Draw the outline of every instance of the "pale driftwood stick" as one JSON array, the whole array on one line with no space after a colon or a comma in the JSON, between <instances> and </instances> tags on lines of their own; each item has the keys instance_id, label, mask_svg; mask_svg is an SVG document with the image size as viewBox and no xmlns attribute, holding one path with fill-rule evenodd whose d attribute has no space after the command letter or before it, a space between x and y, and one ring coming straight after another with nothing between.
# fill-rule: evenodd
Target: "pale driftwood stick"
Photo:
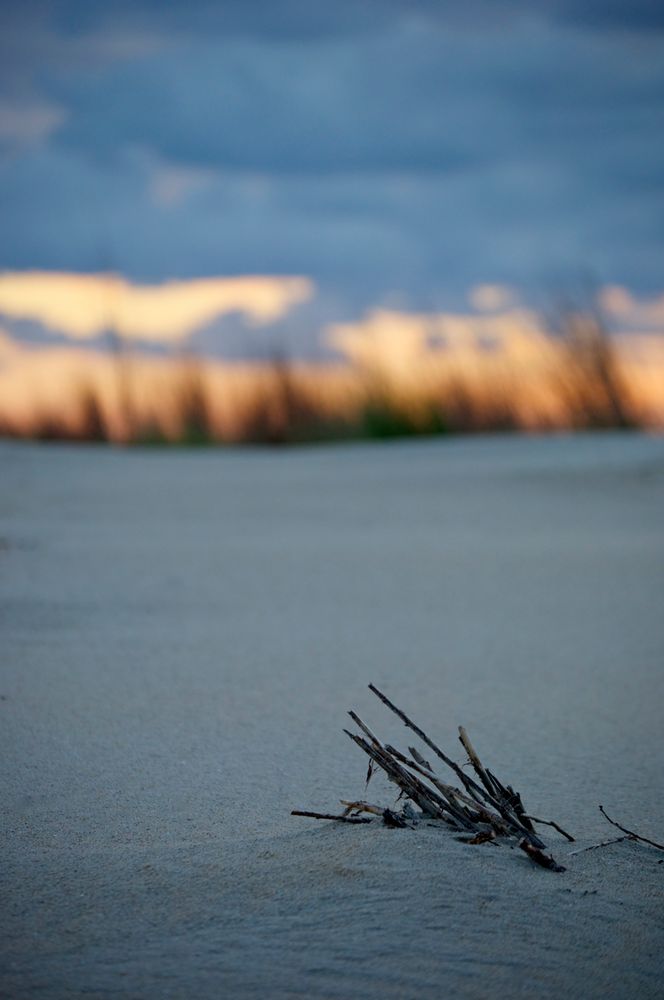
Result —
<instances>
[{"instance_id":1,"label":"pale driftwood stick","mask_svg":"<svg viewBox=\"0 0 664 1000\"><path fill-rule=\"evenodd\" d=\"M573 851L566 855L566 857L573 857L583 853L615 844L620 843L626 840L633 840L632 836L626 835L628 836L623 836L604 841L584 848Z\"/></svg>"},{"instance_id":2,"label":"pale driftwood stick","mask_svg":"<svg viewBox=\"0 0 664 1000\"><path fill-rule=\"evenodd\" d=\"M647 844L661 851L664 851L664 846L639 834L627 829L620 824L610 818L600 803L599 809L608 822L620 830L631 838Z\"/></svg>"},{"instance_id":3,"label":"pale driftwood stick","mask_svg":"<svg viewBox=\"0 0 664 1000\"><path fill-rule=\"evenodd\" d=\"M567 832L554 821L548 821L540 819L531 815L524 815L521 818L525 819L538 824L550 826L555 829L570 842L575 842L575 838Z\"/></svg>"},{"instance_id":4,"label":"pale driftwood stick","mask_svg":"<svg viewBox=\"0 0 664 1000\"><path fill-rule=\"evenodd\" d=\"M490 795L463 771L459 765L445 754L426 734L422 729L418 726L384 694L371 683L369 689L395 714L400 718L405 725L418 735L421 740L449 767L453 770L471 796L477 800L479 794L481 801L488 801L497 809L497 803L494 796Z\"/></svg>"},{"instance_id":5,"label":"pale driftwood stick","mask_svg":"<svg viewBox=\"0 0 664 1000\"><path fill-rule=\"evenodd\" d=\"M444 801L435 793L426 787L413 776L407 772L394 760L386 753L380 744L370 743L355 734L345 730L348 736L369 756L383 769L389 778L431 818L448 820L444 812Z\"/></svg>"},{"instance_id":6,"label":"pale driftwood stick","mask_svg":"<svg viewBox=\"0 0 664 1000\"><path fill-rule=\"evenodd\" d=\"M320 813L310 811L292 810L291 815L295 816L306 817L323 820L331 820L341 822L359 824L364 824L371 823L372 820L362 817L352 817L344 815L340 815Z\"/></svg>"}]
</instances>

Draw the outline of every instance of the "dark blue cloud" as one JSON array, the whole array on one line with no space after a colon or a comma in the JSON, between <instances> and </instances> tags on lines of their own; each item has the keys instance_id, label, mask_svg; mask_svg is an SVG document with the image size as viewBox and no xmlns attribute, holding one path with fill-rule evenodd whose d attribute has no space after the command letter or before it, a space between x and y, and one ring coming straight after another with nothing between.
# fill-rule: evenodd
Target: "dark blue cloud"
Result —
<instances>
[{"instance_id":1,"label":"dark blue cloud","mask_svg":"<svg viewBox=\"0 0 664 1000\"><path fill-rule=\"evenodd\" d=\"M516 151L535 145L555 157L562 147L586 144L605 131L629 128L634 113L641 115L643 130L660 128L664 103L664 65L661 47L636 53L619 41L566 35L536 24L524 24L498 39L493 32L431 31L421 24L351 43L347 39L306 45L222 40L189 42L126 64L116 64L80 79L76 74L50 80L49 93L72 112L57 139L92 156L108 157L129 145L146 146L170 160L247 171L319 173L469 170Z\"/></svg>"},{"instance_id":2,"label":"dark blue cloud","mask_svg":"<svg viewBox=\"0 0 664 1000\"><path fill-rule=\"evenodd\" d=\"M368 38L360 45L343 40L306 45L204 40L190 42L131 64L113 66L95 75L86 74L85 88L77 77L52 79L48 91L73 112L60 133L59 141L103 157L128 144L148 146L169 159L219 166L224 169L315 172L465 169L478 154L464 138L474 123L455 103L469 73L450 45L420 29Z\"/></svg>"},{"instance_id":3,"label":"dark blue cloud","mask_svg":"<svg viewBox=\"0 0 664 1000\"><path fill-rule=\"evenodd\" d=\"M466 24L475 29L483 24L503 24L520 19L537 17L547 21L620 31L647 32L664 29L664 14L660 0L503 0L499 4L492 0L337 0L334 4L313 0L150 0L76 0L24 0L3 13L5 22L25 21L50 23L58 32L72 34L95 31L99 26L116 25L130 28L153 27L182 34L212 33L223 36L305 40L375 33L405 18L417 17L438 24Z\"/></svg>"},{"instance_id":4,"label":"dark blue cloud","mask_svg":"<svg viewBox=\"0 0 664 1000\"><path fill-rule=\"evenodd\" d=\"M63 124L40 144L14 145L6 135L0 167L0 209L8 237L0 248L0 266L93 269L109 264L143 280L202 274L258 272L310 274L346 303L373 303L399 291L410 306L437 307L457 298L475 281L501 281L530 286L589 265L604 279L648 291L660 287L664 215L664 54L660 5L643 2L446 3L421 0L344 0L333 5L292 0L163 4L146 0L49 4L26 1L7 15L0 85L6 100L46 102L62 110Z\"/></svg>"}]
</instances>

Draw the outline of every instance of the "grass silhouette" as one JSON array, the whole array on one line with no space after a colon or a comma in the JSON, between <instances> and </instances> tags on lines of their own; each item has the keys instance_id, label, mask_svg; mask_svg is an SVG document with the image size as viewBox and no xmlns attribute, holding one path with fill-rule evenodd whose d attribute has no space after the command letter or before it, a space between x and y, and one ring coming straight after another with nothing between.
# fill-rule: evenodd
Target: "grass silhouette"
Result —
<instances>
[{"instance_id":1,"label":"grass silhouette","mask_svg":"<svg viewBox=\"0 0 664 1000\"><path fill-rule=\"evenodd\" d=\"M571 310L562 315L556 331L549 339L551 351L537 373L537 390L529 367L487 357L476 369L464 369L444 358L421 379L409 373L387 375L379 369L319 365L314 369L277 352L267 363L237 365L220 390L205 362L190 353L169 362L160 391L147 393L145 373L125 347L110 358L115 372L112 391L103 393L98 380L80 381L73 386L66 410L37 403L26 420L0 415L0 435L44 441L120 442L145 446L243 444L281 446L339 440L375 440L436 435L499 432L638 428L647 422L611 340L599 318L591 311Z\"/></svg>"}]
</instances>

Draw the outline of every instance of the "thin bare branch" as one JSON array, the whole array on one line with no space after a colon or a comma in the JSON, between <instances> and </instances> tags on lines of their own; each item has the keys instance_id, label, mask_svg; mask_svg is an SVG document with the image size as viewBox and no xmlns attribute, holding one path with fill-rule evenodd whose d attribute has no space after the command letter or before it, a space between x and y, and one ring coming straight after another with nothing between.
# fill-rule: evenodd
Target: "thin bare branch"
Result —
<instances>
[{"instance_id":1,"label":"thin bare branch","mask_svg":"<svg viewBox=\"0 0 664 1000\"><path fill-rule=\"evenodd\" d=\"M525 819L538 824L550 826L555 829L570 842L575 842L575 838L564 830L561 826L554 821L548 820L543 820L533 816L524 814L521 818Z\"/></svg>"},{"instance_id":2,"label":"thin bare branch","mask_svg":"<svg viewBox=\"0 0 664 1000\"><path fill-rule=\"evenodd\" d=\"M661 851L664 851L664 845L658 843L632 831L626 828L609 817L601 804L600 803L599 809L609 823L620 830L631 838L647 844Z\"/></svg>"},{"instance_id":3,"label":"thin bare branch","mask_svg":"<svg viewBox=\"0 0 664 1000\"><path fill-rule=\"evenodd\" d=\"M633 840L632 836L626 835L608 840L580 849L573 851L566 855L566 857L573 857L589 851L623 842L626 840Z\"/></svg>"},{"instance_id":4,"label":"thin bare branch","mask_svg":"<svg viewBox=\"0 0 664 1000\"><path fill-rule=\"evenodd\" d=\"M350 710L348 714L355 723L376 746L382 746L382 744L369 728L354 711Z\"/></svg>"},{"instance_id":5,"label":"thin bare branch","mask_svg":"<svg viewBox=\"0 0 664 1000\"><path fill-rule=\"evenodd\" d=\"M344 815L340 815L312 812L313 811L292 810L291 815L295 816L306 817L323 820L331 820L341 822L356 824L364 824L371 823L373 820L362 817L353 817Z\"/></svg>"}]
</instances>

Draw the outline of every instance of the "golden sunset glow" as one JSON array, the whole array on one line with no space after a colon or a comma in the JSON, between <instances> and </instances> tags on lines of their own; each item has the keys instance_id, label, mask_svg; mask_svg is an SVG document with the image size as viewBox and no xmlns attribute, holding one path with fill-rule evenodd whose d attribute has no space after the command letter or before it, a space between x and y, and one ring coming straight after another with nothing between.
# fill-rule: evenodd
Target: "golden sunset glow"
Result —
<instances>
[{"instance_id":1,"label":"golden sunset glow","mask_svg":"<svg viewBox=\"0 0 664 1000\"><path fill-rule=\"evenodd\" d=\"M221 315L239 311L252 323L258 325L276 321L313 294L313 285L307 278L250 276L169 282L159 285L135 285L118 276L35 272L0 274L0 314L19 320L32 320L79 340L91 339L111 329L125 338L164 343L181 341Z\"/></svg>"},{"instance_id":2,"label":"golden sunset glow","mask_svg":"<svg viewBox=\"0 0 664 1000\"><path fill-rule=\"evenodd\" d=\"M204 409L210 435L221 440L243 440L256 422L284 422L283 407L298 406L301 420L333 420L351 426L378 393L414 416L450 401L472 413L473 426L491 426L492 414L505 411L512 425L530 430L574 426L573 404L579 391L578 380L589 376L566 342L549 337L535 312L514 306L506 308L507 298L493 290L483 295L483 313L413 313L375 309L354 323L332 324L324 330L325 341L343 357L336 363L259 363L151 356L138 350L115 357L83 346L26 344L0 329L0 426L12 433L37 435L59 423L73 432L93 399L112 439L131 438L131 425L154 428L176 440L194 396ZM81 341L104 327L99 301L111 291L122 304L120 328L148 339L172 341L220 310L243 307L256 323L281 314L312 288L302 279L223 279L141 289L116 280L57 275L25 275L26 282L5 278L0 290L6 313L49 319ZM648 334L625 333L612 336L611 346L635 421L650 428L664 427L664 336L657 330ZM646 306L612 288L603 293L614 314L658 316L652 303ZM499 309L489 313L490 299ZM40 293L31 300L28 290Z\"/></svg>"},{"instance_id":3,"label":"golden sunset glow","mask_svg":"<svg viewBox=\"0 0 664 1000\"><path fill-rule=\"evenodd\" d=\"M477 401L509 396L509 405L518 425L527 428L568 426L568 394L560 389L582 375L572 371L568 344L550 337L535 313L519 307L493 314L413 314L375 310L357 323L333 325L328 331L329 342L370 378L377 378L412 401L448 390L455 392L460 384ZM619 334L610 338L616 360L640 422L649 427L664 427L664 335Z\"/></svg>"}]
</instances>

